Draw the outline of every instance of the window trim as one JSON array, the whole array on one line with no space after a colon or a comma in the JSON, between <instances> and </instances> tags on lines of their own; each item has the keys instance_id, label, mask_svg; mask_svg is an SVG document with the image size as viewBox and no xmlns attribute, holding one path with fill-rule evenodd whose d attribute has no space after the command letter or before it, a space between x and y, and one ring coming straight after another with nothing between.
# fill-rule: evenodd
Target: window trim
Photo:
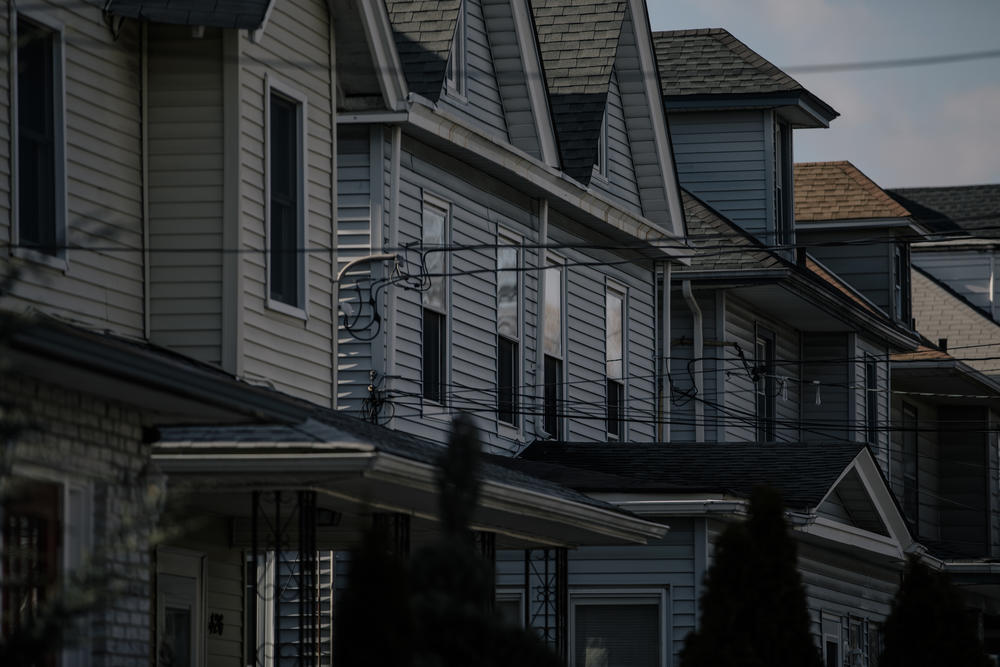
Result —
<instances>
[{"instance_id":1,"label":"window trim","mask_svg":"<svg viewBox=\"0 0 1000 667\"><path fill-rule=\"evenodd\" d=\"M912 315L912 307L909 282L910 266L911 266L909 249L907 244L903 242L896 242L891 245L891 275L892 309L894 319L909 328Z\"/></svg>"},{"instance_id":2,"label":"window trim","mask_svg":"<svg viewBox=\"0 0 1000 667\"><path fill-rule=\"evenodd\" d=\"M68 231L67 172L66 163L66 133L67 128L65 94L65 28L64 24L39 11L17 9L9 14L9 32L11 44L16 44L18 37L17 25L20 17L53 33L53 84L56 89L53 93L54 171L56 244L60 246L56 255L51 255L28 248L19 247L20 240L19 163L19 112L17 47L9 50L10 77L9 84L11 92L10 106L11 194L11 240L10 255L65 272L69 269L69 255L67 247Z\"/></svg>"},{"instance_id":3,"label":"window trim","mask_svg":"<svg viewBox=\"0 0 1000 667\"><path fill-rule=\"evenodd\" d=\"M467 4L465 0L460 0L454 34L448 60L446 61L445 82L445 91L448 96L464 103L468 102L468 57ZM452 61L456 57L459 61L455 66L457 76L452 76Z\"/></svg>"},{"instance_id":4,"label":"window trim","mask_svg":"<svg viewBox=\"0 0 1000 667\"><path fill-rule=\"evenodd\" d=\"M421 416L447 421L451 419L450 401L445 400L440 402L427 398L424 394L423 362L424 358L423 322L425 309L440 314L443 318L442 347L445 351L450 348L452 340L452 319L451 315L452 295L452 281L445 277L443 289L443 305L440 310L424 303L423 292L420 292L421 332L421 375L420 379L421 395ZM425 206L429 205L444 212L443 231L444 244L450 243L453 211L451 202L435 194L424 190L421 197L421 243L423 239ZM450 384L452 365L448 354L441 354L441 363L442 387L447 388ZM443 253L443 271L448 274L451 265L449 253ZM434 411L427 412L426 407L438 408Z\"/></svg>"},{"instance_id":5,"label":"window trim","mask_svg":"<svg viewBox=\"0 0 1000 667\"><path fill-rule=\"evenodd\" d=\"M619 378L613 378L606 374L609 361L607 345L608 341L608 324L605 320L605 358L606 362L605 403L606 412L605 427L605 433L608 441L627 441L629 432L627 414L625 407L628 403L629 389L628 377L629 339L628 297L629 293L627 287L607 277L605 287L605 313L607 313L608 296L614 294L620 298L621 304L622 335L621 348L621 374ZM615 382L621 385L621 403L619 407L619 429L617 433L612 433L609 428L610 424L608 387L610 382Z\"/></svg>"},{"instance_id":6,"label":"window trim","mask_svg":"<svg viewBox=\"0 0 1000 667\"><path fill-rule=\"evenodd\" d=\"M762 340L765 344L765 353L770 352L770 357L764 360L764 368L763 387L761 391L754 381L755 440L759 442L776 442L778 438L777 419L776 383L775 379L777 359L777 337L773 331L755 323L754 346L754 359L756 368L761 365L758 355L758 346ZM768 414L761 416L761 399Z\"/></svg>"},{"instance_id":7,"label":"window trim","mask_svg":"<svg viewBox=\"0 0 1000 667\"><path fill-rule=\"evenodd\" d=\"M518 440L522 438L525 418L519 412L523 409L524 398L518 389L525 386L524 379L524 352L525 348L524 339L524 288L523 271L518 271L517 298L517 337L515 341L518 347L515 362L517 366L514 373L515 381L515 387L514 424L500 421L498 409L497 421L498 435ZM517 253L517 268L524 268L523 237L502 228L497 232L498 247L503 246L513 247ZM498 327L496 360L497 366L497 382L498 404L499 409L499 339L501 335ZM499 292L499 280L496 285ZM498 309L499 307L499 293L498 294Z\"/></svg>"},{"instance_id":8,"label":"window trim","mask_svg":"<svg viewBox=\"0 0 1000 667\"><path fill-rule=\"evenodd\" d=\"M794 184L792 138L792 126L775 115L773 136L774 152L774 226L771 246L778 246L794 243L794 207L793 190Z\"/></svg>"},{"instance_id":9,"label":"window trim","mask_svg":"<svg viewBox=\"0 0 1000 667\"><path fill-rule=\"evenodd\" d=\"M308 252L299 254L296 269L297 288L296 293L296 304L290 304L271 297L271 128L270 105L272 94L297 103L299 162L299 170L296 188L299 199L299 209L296 214L298 248L304 248L308 234L309 209L307 181L308 177L308 99L305 94L275 77L270 73L264 74L264 210L265 252L265 304L268 309L302 320L308 320Z\"/></svg>"},{"instance_id":10,"label":"window trim","mask_svg":"<svg viewBox=\"0 0 1000 667\"><path fill-rule=\"evenodd\" d=\"M878 450L881 444L878 428L879 378L878 366L874 356L865 351L864 356L864 378L865 414L865 440L873 449ZM869 378L869 368L873 371ZM873 380L873 384L870 385L869 379Z\"/></svg>"},{"instance_id":11,"label":"window trim","mask_svg":"<svg viewBox=\"0 0 1000 667\"><path fill-rule=\"evenodd\" d=\"M559 355L551 354L545 349L545 320L541 322L540 343L536 342L542 350L543 367L535 371L542 375L539 384L542 388L542 431L548 439L562 439L566 434L566 415L559 415L558 404L556 418L558 426L558 433L549 433L544 425L545 419L545 402L544 393L545 383L544 374L545 370L544 366L545 358L549 357L559 361L560 369L557 392L557 403L566 403L567 379L567 292L566 259L554 253L546 251L544 258L544 271L548 271L553 268L559 268L560 284L559 288L560 308L559 335L560 339L560 351ZM544 274L546 283L541 298L543 318L545 311L545 291L547 287L548 274Z\"/></svg>"},{"instance_id":12,"label":"window trim","mask_svg":"<svg viewBox=\"0 0 1000 667\"><path fill-rule=\"evenodd\" d=\"M638 587L634 588L620 587L570 589L568 605L568 646L567 667L583 667L576 664L575 640L576 636L576 607L583 605L637 605L656 604L659 611L658 631L659 667L667 667L672 651L670 636L671 617L670 598L670 586L661 587Z\"/></svg>"}]
</instances>

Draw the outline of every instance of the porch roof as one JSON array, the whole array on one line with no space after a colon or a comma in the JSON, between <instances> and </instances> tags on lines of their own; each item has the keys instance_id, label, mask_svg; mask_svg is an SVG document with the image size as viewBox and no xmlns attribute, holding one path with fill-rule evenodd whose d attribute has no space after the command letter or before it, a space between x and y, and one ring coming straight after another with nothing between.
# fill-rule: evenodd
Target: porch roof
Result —
<instances>
[{"instance_id":1,"label":"porch roof","mask_svg":"<svg viewBox=\"0 0 1000 667\"><path fill-rule=\"evenodd\" d=\"M106 5L105 10L114 15L159 23L252 30L260 28L265 21L268 11L273 0L216 0L209 2L202 0L110 0Z\"/></svg>"}]
</instances>

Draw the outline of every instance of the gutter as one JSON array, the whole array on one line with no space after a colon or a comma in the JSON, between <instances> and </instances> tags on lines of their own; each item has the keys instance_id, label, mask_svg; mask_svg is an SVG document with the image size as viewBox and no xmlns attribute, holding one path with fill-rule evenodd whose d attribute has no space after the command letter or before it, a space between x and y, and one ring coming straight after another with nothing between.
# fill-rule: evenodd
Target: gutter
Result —
<instances>
[{"instance_id":1,"label":"gutter","mask_svg":"<svg viewBox=\"0 0 1000 667\"><path fill-rule=\"evenodd\" d=\"M695 432L695 442L704 442L705 438L704 417L704 404L699 396L703 395L704 374L703 365L703 320L702 313L692 293L690 280L681 280L682 293L692 315L693 337L693 371L696 394L694 402Z\"/></svg>"}]
</instances>

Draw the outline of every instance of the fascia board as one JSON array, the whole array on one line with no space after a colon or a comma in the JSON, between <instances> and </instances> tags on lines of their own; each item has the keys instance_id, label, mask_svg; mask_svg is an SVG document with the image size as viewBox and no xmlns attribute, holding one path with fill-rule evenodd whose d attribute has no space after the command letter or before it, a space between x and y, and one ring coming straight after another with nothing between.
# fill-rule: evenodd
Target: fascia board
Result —
<instances>
[{"instance_id":1,"label":"fascia board","mask_svg":"<svg viewBox=\"0 0 1000 667\"><path fill-rule=\"evenodd\" d=\"M806 92L798 93L791 91L771 94L729 94L665 95L663 99L667 112L688 112L722 110L765 109L777 109L783 107L794 107L814 122L807 127L828 127L830 122L839 114L832 110L832 114L823 113L806 100L810 95Z\"/></svg>"},{"instance_id":2,"label":"fascia board","mask_svg":"<svg viewBox=\"0 0 1000 667\"><path fill-rule=\"evenodd\" d=\"M796 232L824 231L837 230L858 230L897 229L902 228L907 229L917 236L923 237L930 234L923 226L919 225L909 218L902 218L891 217L887 218L856 218L829 220L809 221L795 220Z\"/></svg>"},{"instance_id":3,"label":"fascia board","mask_svg":"<svg viewBox=\"0 0 1000 667\"><path fill-rule=\"evenodd\" d=\"M537 35L526 0L511 0L511 8L514 19L514 25L524 67L530 104L540 145L542 159L545 164L555 168L559 166L559 154L542 63L538 46Z\"/></svg>"},{"instance_id":4,"label":"fascia board","mask_svg":"<svg viewBox=\"0 0 1000 667\"><path fill-rule=\"evenodd\" d=\"M439 110L435 109L422 97L410 94L409 126L488 161L512 176L525 181L545 195L638 240L649 242L658 255L666 259L680 259L691 255L694 251L686 246L683 238L659 227L651 221L622 209L610 201L578 185L562 173L512 146L499 143L484 133ZM665 242L675 244L670 247L658 245Z\"/></svg>"},{"instance_id":5,"label":"fascia board","mask_svg":"<svg viewBox=\"0 0 1000 667\"><path fill-rule=\"evenodd\" d=\"M964 381L975 387L981 387L987 392L1000 396L1000 382L978 371L957 359L935 359L931 360L915 360L911 361L901 360L891 361L891 372L905 377L909 371L938 371L961 377Z\"/></svg>"},{"instance_id":6,"label":"fascia board","mask_svg":"<svg viewBox=\"0 0 1000 667\"><path fill-rule=\"evenodd\" d=\"M790 271L784 267L776 269L740 270L721 270L717 271L707 270L701 271L697 270L675 269L673 274L675 278L700 282L711 282L720 281L736 283L750 283L757 284L765 282L777 282L788 278Z\"/></svg>"},{"instance_id":7,"label":"fascia board","mask_svg":"<svg viewBox=\"0 0 1000 667\"><path fill-rule=\"evenodd\" d=\"M740 499L709 498L691 499L624 499L614 500L594 493L594 497L599 497L639 516L708 516L745 517L747 513L747 501Z\"/></svg>"},{"instance_id":8,"label":"fascia board","mask_svg":"<svg viewBox=\"0 0 1000 667\"><path fill-rule=\"evenodd\" d=\"M913 541L907 524L894 497L889 489L888 484L867 446L858 455L852 464L857 471L862 482L883 522L900 551L904 552Z\"/></svg>"},{"instance_id":9,"label":"fascia board","mask_svg":"<svg viewBox=\"0 0 1000 667\"><path fill-rule=\"evenodd\" d=\"M390 110L397 111L401 110L407 97L407 89L400 58L397 51L385 3L381 0L363 0L355 4L361 16L367 42L379 74L379 84L387 106Z\"/></svg>"},{"instance_id":10,"label":"fascia board","mask_svg":"<svg viewBox=\"0 0 1000 667\"><path fill-rule=\"evenodd\" d=\"M204 474L219 475L235 473L265 475L352 473L363 472L370 467L376 455L372 452L330 453L301 453L259 452L207 453L171 451L167 452L154 451L150 456L165 474Z\"/></svg>"},{"instance_id":11,"label":"fascia board","mask_svg":"<svg viewBox=\"0 0 1000 667\"><path fill-rule=\"evenodd\" d=\"M805 525L798 526L794 529L805 534L829 541L839 545L843 545L878 554L893 559L903 559L905 554L896 541L891 538L879 535L818 515L814 520Z\"/></svg>"}]
</instances>

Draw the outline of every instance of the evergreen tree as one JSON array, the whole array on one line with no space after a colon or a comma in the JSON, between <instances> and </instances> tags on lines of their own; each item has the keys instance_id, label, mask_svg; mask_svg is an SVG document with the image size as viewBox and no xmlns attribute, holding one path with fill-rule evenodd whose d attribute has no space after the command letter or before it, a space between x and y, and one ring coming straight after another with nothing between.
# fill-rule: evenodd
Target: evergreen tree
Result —
<instances>
[{"instance_id":1,"label":"evergreen tree","mask_svg":"<svg viewBox=\"0 0 1000 667\"><path fill-rule=\"evenodd\" d=\"M700 600L701 616L699 628L689 634L681 654L681 667L821 667L821 658L812 638L804 588L797 567L797 549L784 521L782 501L778 492L768 487L757 487L751 497L749 519L744 523L731 523L717 540L713 564L706 574L704 592Z\"/></svg>"},{"instance_id":2,"label":"evergreen tree","mask_svg":"<svg viewBox=\"0 0 1000 667\"><path fill-rule=\"evenodd\" d=\"M991 664L987 658L971 618L965 609L959 594L946 574L932 571L915 556L911 555L907 564L889 616L884 625L884 651L879 663L880 667L927 667L945 665L952 667L986 667Z\"/></svg>"}]
</instances>

